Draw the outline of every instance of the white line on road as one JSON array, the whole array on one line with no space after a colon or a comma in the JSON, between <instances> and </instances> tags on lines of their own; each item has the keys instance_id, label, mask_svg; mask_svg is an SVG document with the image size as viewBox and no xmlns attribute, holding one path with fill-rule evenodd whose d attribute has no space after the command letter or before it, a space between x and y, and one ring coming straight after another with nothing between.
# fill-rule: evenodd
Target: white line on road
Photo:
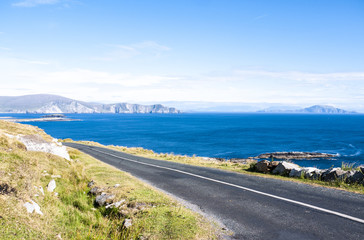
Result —
<instances>
[{"instance_id":1,"label":"white line on road","mask_svg":"<svg viewBox=\"0 0 364 240\"><path fill-rule=\"evenodd\" d=\"M92 150L108 155L124 160L140 164L168 170L188 175L203 179L214 182L234 187L266 196L284 201L307 207L313 209L334 215L351 220L357 222L364 224L364 219L357 218L349 215L330 210L301 202L286 198L267 193L259 191L249 188L230 183L210 178L180 170L156 165L142 162L122 157L116 155L101 151L97 150L93 148Z\"/></svg>"}]
</instances>

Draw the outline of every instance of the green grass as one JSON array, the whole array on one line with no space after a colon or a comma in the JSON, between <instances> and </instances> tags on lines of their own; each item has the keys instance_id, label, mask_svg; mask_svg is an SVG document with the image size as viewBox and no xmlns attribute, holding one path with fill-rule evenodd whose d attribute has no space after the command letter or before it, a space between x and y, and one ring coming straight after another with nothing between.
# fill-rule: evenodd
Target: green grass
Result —
<instances>
[{"instance_id":1,"label":"green grass","mask_svg":"<svg viewBox=\"0 0 364 240\"><path fill-rule=\"evenodd\" d=\"M216 239L219 234L214 225L195 213L187 209L171 198L128 174L95 159L74 149L70 149L71 162L47 153L26 151L21 143L4 135L15 130L14 134L35 134L46 135L40 129L13 123L3 124L0 120L0 184L5 183L16 189L16 193L0 194L0 239L56 239L57 233L64 239L139 239L143 238L152 239ZM125 199L124 214L117 210L94 206L94 196L89 195L88 183L93 178L97 186L109 188L105 191L116 195L116 200ZM39 204L44 215L28 214L23 204L32 199ZM56 178L56 191L58 195L47 192L46 187L51 179L51 175L61 175L61 178ZM126 217L132 219L134 225L127 229L122 226ZM139 205L145 206L144 210L134 210L130 207ZM43 186L45 193L44 197L36 187ZM113 187L116 183L121 185L117 188ZM47 139L52 139L48 135Z\"/></svg>"}]
</instances>

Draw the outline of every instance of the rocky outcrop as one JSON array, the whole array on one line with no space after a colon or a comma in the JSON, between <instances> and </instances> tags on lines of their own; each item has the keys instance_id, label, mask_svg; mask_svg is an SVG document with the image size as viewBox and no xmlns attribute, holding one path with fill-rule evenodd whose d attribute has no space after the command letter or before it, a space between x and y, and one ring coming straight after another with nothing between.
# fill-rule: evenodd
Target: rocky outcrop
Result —
<instances>
[{"instance_id":1,"label":"rocky outcrop","mask_svg":"<svg viewBox=\"0 0 364 240\"><path fill-rule=\"evenodd\" d=\"M344 170L340 168L332 168L323 170L312 167L300 167L299 165L284 161L272 161L262 160L250 166L250 171L254 171L258 172L276 174L296 178L303 178L315 180L320 180L329 182L333 182L337 181L344 182L351 184L360 184L364 185L364 176L363 167L358 167L357 170Z\"/></svg>"},{"instance_id":2,"label":"rocky outcrop","mask_svg":"<svg viewBox=\"0 0 364 240\"><path fill-rule=\"evenodd\" d=\"M267 153L261 154L255 158L264 159L280 159L284 160L297 159L306 159L325 158L332 158L336 156L332 154L323 153L309 152L274 152L272 153Z\"/></svg>"}]
</instances>

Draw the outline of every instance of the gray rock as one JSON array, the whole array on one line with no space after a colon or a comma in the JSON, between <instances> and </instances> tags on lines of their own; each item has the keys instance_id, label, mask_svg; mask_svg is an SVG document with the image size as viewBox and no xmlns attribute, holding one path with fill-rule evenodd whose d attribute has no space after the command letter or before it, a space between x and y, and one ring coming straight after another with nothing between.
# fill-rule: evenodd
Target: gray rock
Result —
<instances>
[{"instance_id":1,"label":"gray rock","mask_svg":"<svg viewBox=\"0 0 364 240\"><path fill-rule=\"evenodd\" d=\"M301 174L305 174L304 169L299 169L293 168L289 173L289 177L292 177L299 178L303 175Z\"/></svg>"},{"instance_id":2,"label":"gray rock","mask_svg":"<svg viewBox=\"0 0 364 240\"><path fill-rule=\"evenodd\" d=\"M89 193L93 195L97 195L102 193L104 189L102 188L97 187L93 187L90 191Z\"/></svg>"},{"instance_id":3,"label":"gray rock","mask_svg":"<svg viewBox=\"0 0 364 240\"><path fill-rule=\"evenodd\" d=\"M125 219L123 225L125 228L130 228L132 225L132 220L130 219Z\"/></svg>"},{"instance_id":4,"label":"gray rock","mask_svg":"<svg viewBox=\"0 0 364 240\"><path fill-rule=\"evenodd\" d=\"M119 208L123 202L124 203L126 201L124 198L123 200L113 203L110 204L105 207L107 208L111 208L112 207Z\"/></svg>"},{"instance_id":5,"label":"gray rock","mask_svg":"<svg viewBox=\"0 0 364 240\"><path fill-rule=\"evenodd\" d=\"M347 171L345 171L340 168L332 168L334 169L329 169L322 173L322 175L321 179L324 181L331 181L342 180L346 178Z\"/></svg>"},{"instance_id":6,"label":"gray rock","mask_svg":"<svg viewBox=\"0 0 364 240\"><path fill-rule=\"evenodd\" d=\"M288 175L292 169L299 170L302 168L296 164L283 161L282 163L281 161L273 171L272 173L275 174L284 175Z\"/></svg>"},{"instance_id":7,"label":"gray rock","mask_svg":"<svg viewBox=\"0 0 364 240\"><path fill-rule=\"evenodd\" d=\"M53 192L56 187L56 183L54 179L52 179L49 183L48 182L47 189L49 192Z\"/></svg>"},{"instance_id":8,"label":"gray rock","mask_svg":"<svg viewBox=\"0 0 364 240\"><path fill-rule=\"evenodd\" d=\"M321 174L323 170L318 169L313 167L306 167L305 169L304 167L305 177L306 178L316 180L320 179L321 175Z\"/></svg>"},{"instance_id":9,"label":"gray rock","mask_svg":"<svg viewBox=\"0 0 364 240\"><path fill-rule=\"evenodd\" d=\"M346 182L351 183L356 183L363 184L364 182L364 173L360 171L353 171L353 174L349 175L347 179L346 178Z\"/></svg>"},{"instance_id":10,"label":"gray rock","mask_svg":"<svg viewBox=\"0 0 364 240\"><path fill-rule=\"evenodd\" d=\"M102 193L102 194L97 196L95 200L96 204L99 206L103 206L109 203L113 203L112 202L115 197L115 195L111 194Z\"/></svg>"},{"instance_id":11,"label":"gray rock","mask_svg":"<svg viewBox=\"0 0 364 240\"><path fill-rule=\"evenodd\" d=\"M96 183L92 180L87 184L89 185L86 185L90 188Z\"/></svg>"}]
</instances>

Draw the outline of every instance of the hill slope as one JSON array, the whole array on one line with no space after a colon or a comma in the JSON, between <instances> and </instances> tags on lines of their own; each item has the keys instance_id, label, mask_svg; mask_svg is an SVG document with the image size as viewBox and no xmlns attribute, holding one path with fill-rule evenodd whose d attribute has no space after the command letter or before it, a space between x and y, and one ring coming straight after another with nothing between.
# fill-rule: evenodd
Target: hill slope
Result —
<instances>
[{"instance_id":1,"label":"hill slope","mask_svg":"<svg viewBox=\"0 0 364 240\"><path fill-rule=\"evenodd\" d=\"M35 95L29 95L13 97L5 96L0 96L0 112L7 113L180 113L180 111L174 108L166 107L160 104L150 105L144 105L124 103L105 104L99 103L90 103L67 98L61 96L44 94L37 94Z\"/></svg>"}]
</instances>

